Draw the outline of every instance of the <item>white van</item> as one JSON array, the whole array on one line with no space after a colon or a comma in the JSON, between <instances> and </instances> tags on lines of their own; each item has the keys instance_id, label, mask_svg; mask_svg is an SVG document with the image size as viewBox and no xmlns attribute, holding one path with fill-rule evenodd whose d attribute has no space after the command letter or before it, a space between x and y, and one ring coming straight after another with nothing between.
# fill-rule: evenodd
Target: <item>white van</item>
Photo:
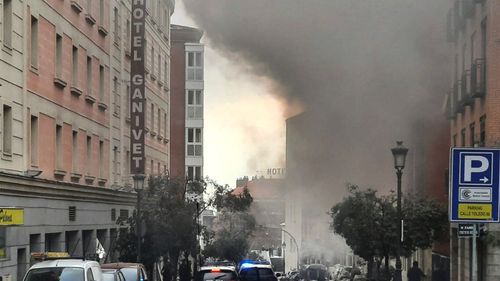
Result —
<instances>
[{"instance_id":1,"label":"white van","mask_svg":"<svg viewBox=\"0 0 500 281\"><path fill-rule=\"evenodd\" d=\"M99 263L95 261L76 259L57 259L55 260L49 260L38 262L29 269L24 278L23 281L103 281L102 272Z\"/></svg>"}]
</instances>

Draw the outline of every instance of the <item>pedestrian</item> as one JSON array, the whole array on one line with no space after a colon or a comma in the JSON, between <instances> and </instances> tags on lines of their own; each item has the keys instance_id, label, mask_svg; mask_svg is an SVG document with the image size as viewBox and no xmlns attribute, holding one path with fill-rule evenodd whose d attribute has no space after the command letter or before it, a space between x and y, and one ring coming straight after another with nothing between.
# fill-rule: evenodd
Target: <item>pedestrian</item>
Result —
<instances>
[{"instance_id":1,"label":"pedestrian","mask_svg":"<svg viewBox=\"0 0 500 281\"><path fill-rule=\"evenodd\" d=\"M421 281L423 276L424 277L426 276L418 266L418 262L414 260L412 268L407 272L408 281Z\"/></svg>"}]
</instances>

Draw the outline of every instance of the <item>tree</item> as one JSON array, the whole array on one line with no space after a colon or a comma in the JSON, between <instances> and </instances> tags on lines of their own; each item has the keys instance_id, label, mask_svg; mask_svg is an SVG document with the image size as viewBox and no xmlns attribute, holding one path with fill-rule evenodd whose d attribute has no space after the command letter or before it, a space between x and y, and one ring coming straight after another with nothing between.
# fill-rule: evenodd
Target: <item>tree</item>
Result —
<instances>
[{"instance_id":1,"label":"tree","mask_svg":"<svg viewBox=\"0 0 500 281\"><path fill-rule=\"evenodd\" d=\"M199 228L197 220L197 211L196 204L204 204L202 195L206 188L203 182L187 183L183 180L173 179L166 177L150 177L147 189L143 191L141 219L145 226L145 231L141 245L142 261L150 273L155 262L162 258L164 265L163 272L164 280L173 280L177 275L178 266L181 255L188 256L194 256L197 252L197 232ZM121 261L130 261L135 260L136 253L136 213L128 222L129 227L121 230L117 245ZM194 195L201 202L195 202L186 198L186 194Z\"/></svg>"},{"instance_id":2,"label":"tree","mask_svg":"<svg viewBox=\"0 0 500 281\"><path fill-rule=\"evenodd\" d=\"M212 231L206 234L207 240L207 244L204 252L205 256L223 260L228 260L236 263L242 259L248 252L249 248L249 244L248 240L256 226L255 218L248 212L248 210L253 200L247 188L244 188L241 193L236 194L226 186L219 185L214 182L210 182L215 186L215 191L213 201L213 205L218 213L217 217L214 222L214 226Z\"/></svg>"},{"instance_id":3,"label":"tree","mask_svg":"<svg viewBox=\"0 0 500 281\"><path fill-rule=\"evenodd\" d=\"M203 235L207 241L216 243L208 246L215 250L213 257L228 257L235 259L248 249L247 239L255 225L254 219L247 211L253 199L246 188L241 194L233 194L226 186L222 186L211 180L187 181L183 179L171 179L167 177L149 177L148 188L142 192L142 205L141 220L145 226L141 247L142 261L150 273L155 262L161 259L164 265L162 271L164 281L174 281L179 274L182 280L191 280L191 260L197 260L199 248L198 235ZM136 231L136 212L132 217L124 221L119 221L122 226L116 248L120 256L120 261L136 261L137 252L136 246L137 240ZM212 233L206 230L197 222L202 211L211 206L215 207L221 215L219 221L225 226ZM205 196L208 184L212 185L216 188L212 196Z\"/></svg>"},{"instance_id":4,"label":"tree","mask_svg":"<svg viewBox=\"0 0 500 281\"><path fill-rule=\"evenodd\" d=\"M385 259L385 274L389 271L388 261L390 256L394 256L397 250L395 242L398 238L399 226L396 205L396 194L392 192L385 196L378 196L376 191L371 189L361 190L357 185L348 185L349 196L331 208L330 214L332 218L331 227L334 231L344 237L355 254L368 261L369 276L373 276L374 272L372 272L374 259ZM405 197L402 212L405 226L404 230L403 255L409 255L418 248L429 248L433 242L446 237L447 229L447 212L445 208L435 201L423 198L413 197Z\"/></svg>"}]
</instances>

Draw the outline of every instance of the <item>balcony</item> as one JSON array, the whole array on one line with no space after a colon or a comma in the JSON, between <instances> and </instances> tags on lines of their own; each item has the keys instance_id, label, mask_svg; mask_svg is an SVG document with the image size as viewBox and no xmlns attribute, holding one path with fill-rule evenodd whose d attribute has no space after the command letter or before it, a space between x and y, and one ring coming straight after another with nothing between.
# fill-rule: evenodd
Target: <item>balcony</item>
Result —
<instances>
[{"instance_id":1,"label":"balcony","mask_svg":"<svg viewBox=\"0 0 500 281\"><path fill-rule=\"evenodd\" d=\"M472 96L476 98L480 98L485 96L486 90L486 64L485 59L476 59L473 65L472 64L471 75L471 84Z\"/></svg>"}]
</instances>

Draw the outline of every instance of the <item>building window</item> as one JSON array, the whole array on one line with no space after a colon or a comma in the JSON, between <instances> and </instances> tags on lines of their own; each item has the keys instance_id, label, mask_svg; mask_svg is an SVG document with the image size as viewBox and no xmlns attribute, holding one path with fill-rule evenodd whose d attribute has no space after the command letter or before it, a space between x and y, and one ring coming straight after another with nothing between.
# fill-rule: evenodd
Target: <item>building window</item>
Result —
<instances>
[{"instance_id":1,"label":"building window","mask_svg":"<svg viewBox=\"0 0 500 281\"><path fill-rule=\"evenodd\" d=\"M188 180L199 180L202 178L201 167L199 166L188 166L187 169L187 176Z\"/></svg>"},{"instance_id":2,"label":"building window","mask_svg":"<svg viewBox=\"0 0 500 281\"><path fill-rule=\"evenodd\" d=\"M485 140L486 142L486 115L484 115L480 117L480 146L484 147L486 145Z\"/></svg>"},{"instance_id":3,"label":"building window","mask_svg":"<svg viewBox=\"0 0 500 281\"><path fill-rule=\"evenodd\" d=\"M76 173L78 170L78 161L79 159L78 154L79 156L78 149L78 131L74 130L72 133L72 171Z\"/></svg>"},{"instance_id":4,"label":"building window","mask_svg":"<svg viewBox=\"0 0 500 281\"><path fill-rule=\"evenodd\" d=\"M152 176L154 169L154 161L152 160L150 160L150 173Z\"/></svg>"},{"instance_id":5,"label":"building window","mask_svg":"<svg viewBox=\"0 0 500 281\"><path fill-rule=\"evenodd\" d=\"M114 183L117 183L118 181L118 148L119 147L115 146L113 148L113 179Z\"/></svg>"},{"instance_id":6,"label":"building window","mask_svg":"<svg viewBox=\"0 0 500 281\"><path fill-rule=\"evenodd\" d=\"M121 110L120 104L121 102L120 95L118 87L119 87L118 83L118 79L119 78L115 77L113 79L113 88L114 106L114 113L116 116L120 116L120 108Z\"/></svg>"},{"instance_id":7,"label":"building window","mask_svg":"<svg viewBox=\"0 0 500 281\"><path fill-rule=\"evenodd\" d=\"M190 156L202 156L202 129L200 128L188 128L187 131L187 155Z\"/></svg>"},{"instance_id":8,"label":"building window","mask_svg":"<svg viewBox=\"0 0 500 281\"><path fill-rule=\"evenodd\" d=\"M475 42L476 32L473 32L471 36L470 55L471 63L471 67L473 63L474 65L475 53Z\"/></svg>"},{"instance_id":9,"label":"building window","mask_svg":"<svg viewBox=\"0 0 500 281\"><path fill-rule=\"evenodd\" d=\"M114 18L114 39L115 43L119 43L120 41L120 31L119 16L119 12L117 7L115 7L113 12Z\"/></svg>"},{"instance_id":10,"label":"building window","mask_svg":"<svg viewBox=\"0 0 500 281\"><path fill-rule=\"evenodd\" d=\"M166 135L164 135L166 139L168 136L168 126L167 113L164 113L164 133Z\"/></svg>"},{"instance_id":11,"label":"building window","mask_svg":"<svg viewBox=\"0 0 500 281\"><path fill-rule=\"evenodd\" d=\"M151 72L153 76L155 72L155 57L154 46L155 45L151 44L152 45L151 52Z\"/></svg>"},{"instance_id":12,"label":"building window","mask_svg":"<svg viewBox=\"0 0 500 281\"><path fill-rule=\"evenodd\" d=\"M32 165L37 165L38 163L38 117L32 115L30 121L30 160Z\"/></svg>"},{"instance_id":13,"label":"building window","mask_svg":"<svg viewBox=\"0 0 500 281\"><path fill-rule=\"evenodd\" d=\"M3 3L3 43L5 47L11 48L12 44L12 1L10 0L4 0Z\"/></svg>"},{"instance_id":14,"label":"building window","mask_svg":"<svg viewBox=\"0 0 500 281\"><path fill-rule=\"evenodd\" d=\"M99 68L99 98L101 102L104 98L104 91L105 91L104 87L105 81L105 77L104 66L100 65Z\"/></svg>"},{"instance_id":15,"label":"building window","mask_svg":"<svg viewBox=\"0 0 500 281\"><path fill-rule=\"evenodd\" d=\"M104 178L104 166L105 162L104 155L104 142L103 140L99 140L99 176L100 178Z\"/></svg>"},{"instance_id":16,"label":"building window","mask_svg":"<svg viewBox=\"0 0 500 281\"><path fill-rule=\"evenodd\" d=\"M158 127L158 134L161 135L161 128L162 130L161 121L161 117L162 117L161 113L161 109L159 107L157 111Z\"/></svg>"},{"instance_id":17,"label":"building window","mask_svg":"<svg viewBox=\"0 0 500 281\"><path fill-rule=\"evenodd\" d=\"M8 156L12 155L12 109L11 107L7 105L3 105L3 153Z\"/></svg>"},{"instance_id":18,"label":"building window","mask_svg":"<svg viewBox=\"0 0 500 281\"><path fill-rule=\"evenodd\" d=\"M58 169L62 169L63 167L63 145L62 141L63 135L63 129L61 125L56 125L56 141L55 146L56 158L56 168Z\"/></svg>"},{"instance_id":19,"label":"building window","mask_svg":"<svg viewBox=\"0 0 500 281\"><path fill-rule=\"evenodd\" d=\"M31 55L30 59L31 61L31 65L36 68L38 67L38 21L35 17L31 16L31 35L30 40L31 38L30 47Z\"/></svg>"},{"instance_id":20,"label":"building window","mask_svg":"<svg viewBox=\"0 0 500 281\"><path fill-rule=\"evenodd\" d=\"M487 38L487 30L486 19L484 19L481 23L481 58L486 59Z\"/></svg>"},{"instance_id":21,"label":"building window","mask_svg":"<svg viewBox=\"0 0 500 281\"><path fill-rule=\"evenodd\" d=\"M154 116L155 110L154 105L151 101L151 120L150 118L151 125L150 123L151 128L151 132L154 132Z\"/></svg>"},{"instance_id":22,"label":"building window","mask_svg":"<svg viewBox=\"0 0 500 281\"><path fill-rule=\"evenodd\" d=\"M157 162L157 175L160 175L161 173L161 163L159 162Z\"/></svg>"},{"instance_id":23,"label":"building window","mask_svg":"<svg viewBox=\"0 0 500 281\"><path fill-rule=\"evenodd\" d=\"M126 151L125 160L125 170L127 175L130 175L130 151L128 150Z\"/></svg>"},{"instance_id":24,"label":"building window","mask_svg":"<svg viewBox=\"0 0 500 281\"><path fill-rule=\"evenodd\" d=\"M188 80L203 80L203 57L201 52L188 52L187 59L187 74Z\"/></svg>"},{"instance_id":25,"label":"building window","mask_svg":"<svg viewBox=\"0 0 500 281\"><path fill-rule=\"evenodd\" d=\"M126 47L125 45L126 50L130 50L131 46L130 36L131 30L131 23L129 19L127 19L126 22L126 27L125 25L126 31L125 37L126 41L125 40Z\"/></svg>"},{"instance_id":26,"label":"building window","mask_svg":"<svg viewBox=\"0 0 500 281\"><path fill-rule=\"evenodd\" d=\"M62 78L62 59L63 53L62 55L63 47L62 36L58 34L56 34L56 44L55 59L56 63L55 68L55 76L59 78Z\"/></svg>"},{"instance_id":27,"label":"building window","mask_svg":"<svg viewBox=\"0 0 500 281\"><path fill-rule=\"evenodd\" d=\"M466 134L466 130L465 128L461 130L461 146L464 147L465 147L466 143L465 145Z\"/></svg>"},{"instance_id":28,"label":"building window","mask_svg":"<svg viewBox=\"0 0 500 281\"><path fill-rule=\"evenodd\" d=\"M88 95L92 95L92 58L89 56L87 56L87 87Z\"/></svg>"},{"instance_id":29,"label":"building window","mask_svg":"<svg viewBox=\"0 0 500 281\"><path fill-rule=\"evenodd\" d=\"M104 0L100 0L99 5L99 20L102 26L104 26L103 22L104 22L105 7L104 6Z\"/></svg>"},{"instance_id":30,"label":"building window","mask_svg":"<svg viewBox=\"0 0 500 281\"><path fill-rule=\"evenodd\" d=\"M470 144L473 148L474 147L476 143L475 136L475 123L473 123L475 122L471 123L469 127L470 131Z\"/></svg>"},{"instance_id":31,"label":"building window","mask_svg":"<svg viewBox=\"0 0 500 281\"><path fill-rule=\"evenodd\" d=\"M168 58L169 57L165 56L164 65L164 83L167 87L169 81L168 70Z\"/></svg>"},{"instance_id":32,"label":"building window","mask_svg":"<svg viewBox=\"0 0 500 281\"><path fill-rule=\"evenodd\" d=\"M202 91L200 90L188 90L187 105L187 118L190 119L202 119L203 117L203 108Z\"/></svg>"},{"instance_id":33,"label":"building window","mask_svg":"<svg viewBox=\"0 0 500 281\"><path fill-rule=\"evenodd\" d=\"M127 96L126 103L126 114L127 118L130 118L130 113L131 115L130 108L131 99L130 94L130 85L127 84L126 89L126 98Z\"/></svg>"},{"instance_id":34,"label":"building window","mask_svg":"<svg viewBox=\"0 0 500 281\"><path fill-rule=\"evenodd\" d=\"M78 47L74 46L73 45L72 52L72 85L75 87L79 86L78 85L78 67L79 69L78 62L79 62L78 55Z\"/></svg>"},{"instance_id":35,"label":"building window","mask_svg":"<svg viewBox=\"0 0 500 281\"><path fill-rule=\"evenodd\" d=\"M92 162L92 138L91 136L87 136L86 143L87 152L86 150L87 156L87 175L89 175L91 174Z\"/></svg>"}]
</instances>

